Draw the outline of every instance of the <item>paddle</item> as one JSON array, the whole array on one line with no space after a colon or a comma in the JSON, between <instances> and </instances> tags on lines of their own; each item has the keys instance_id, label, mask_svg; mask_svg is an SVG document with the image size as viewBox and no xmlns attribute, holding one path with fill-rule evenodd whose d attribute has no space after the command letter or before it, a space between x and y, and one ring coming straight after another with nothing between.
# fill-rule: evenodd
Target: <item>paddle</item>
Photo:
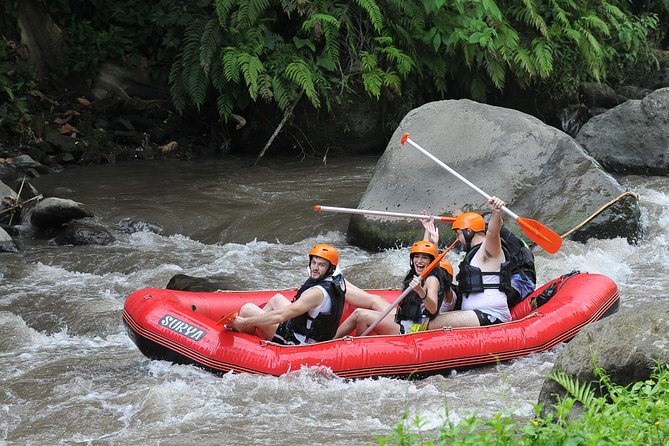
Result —
<instances>
[{"instance_id":1,"label":"paddle","mask_svg":"<svg viewBox=\"0 0 669 446\"><path fill-rule=\"evenodd\" d=\"M360 336L364 336L371 332L408 294L412 291L412 287L408 287L382 312L379 317L370 324L363 332ZM440 262L448 251L450 251L457 241L456 240L430 263L420 274L421 279L425 279L429 274Z\"/></svg>"},{"instance_id":2,"label":"paddle","mask_svg":"<svg viewBox=\"0 0 669 446\"><path fill-rule=\"evenodd\" d=\"M238 316L238 312L237 311L233 311L222 317L221 318L217 323L217 325L223 326L224 328L229 329L228 328L227 324L233 320Z\"/></svg>"},{"instance_id":3,"label":"paddle","mask_svg":"<svg viewBox=\"0 0 669 446\"><path fill-rule=\"evenodd\" d=\"M535 220L518 216L506 207L501 209L516 221L524 232L529 238L548 252L552 254L556 253L560 249L562 242L562 238L556 233ZM469 181L437 158L409 138L409 133L406 132L402 135L401 142L402 146L407 142L421 152L462 181L467 185L487 199L492 197Z\"/></svg>"},{"instance_id":4,"label":"paddle","mask_svg":"<svg viewBox=\"0 0 669 446\"><path fill-rule=\"evenodd\" d=\"M401 218L424 219L431 219L443 222L451 222L455 220L455 217L447 216L435 216L420 214L397 213L393 212L358 209L315 205L313 208L315 212L324 211L339 213L373 215L394 217Z\"/></svg>"}]
</instances>

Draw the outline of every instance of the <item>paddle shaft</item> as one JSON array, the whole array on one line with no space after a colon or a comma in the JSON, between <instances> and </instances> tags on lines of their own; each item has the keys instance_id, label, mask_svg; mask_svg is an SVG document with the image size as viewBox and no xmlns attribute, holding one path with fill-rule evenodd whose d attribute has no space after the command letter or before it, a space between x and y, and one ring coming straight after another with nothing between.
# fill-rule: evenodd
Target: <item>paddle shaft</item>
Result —
<instances>
[{"instance_id":1,"label":"paddle shaft","mask_svg":"<svg viewBox=\"0 0 669 446\"><path fill-rule=\"evenodd\" d=\"M556 233L543 225L538 221L527 218L520 217L505 207L500 208L509 215L516 221L527 236L533 241L550 253L553 254L560 249L562 242L562 238ZM409 138L408 132L405 132L401 139L401 145L408 141L412 146L421 152L483 196L488 200L492 197L427 151Z\"/></svg>"},{"instance_id":2,"label":"paddle shaft","mask_svg":"<svg viewBox=\"0 0 669 446\"><path fill-rule=\"evenodd\" d=\"M423 148L408 137L406 137L406 141L415 148L431 159L436 163L466 184L475 191L484 197L488 200L492 197L491 196L471 182L454 170L440 160L425 149ZM511 217L517 220L520 217L504 206L505 207L500 208L505 212Z\"/></svg>"},{"instance_id":3,"label":"paddle shaft","mask_svg":"<svg viewBox=\"0 0 669 446\"><path fill-rule=\"evenodd\" d=\"M385 216L401 218L422 219L431 219L446 222L451 222L455 220L455 217L445 216L436 216L420 214L400 213L385 211L380 211L348 208L316 205L314 207L314 211L324 211L338 213Z\"/></svg>"},{"instance_id":4,"label":"paddle shaft","mask_svg":"<svg viewBox=\"0 0 669 446\"><path fill-rule=\"evenodd\" d=\"M360 336L364 336L368 334L408 295L412 291L412 287L407 287L396 300L391 303L381 314L377 319L372 322L363 332ZM455 242L440 254L421 272L420 277L425 279L428 275L439 263L450 249L454 246Z\"/></svg>"}]
</instances>

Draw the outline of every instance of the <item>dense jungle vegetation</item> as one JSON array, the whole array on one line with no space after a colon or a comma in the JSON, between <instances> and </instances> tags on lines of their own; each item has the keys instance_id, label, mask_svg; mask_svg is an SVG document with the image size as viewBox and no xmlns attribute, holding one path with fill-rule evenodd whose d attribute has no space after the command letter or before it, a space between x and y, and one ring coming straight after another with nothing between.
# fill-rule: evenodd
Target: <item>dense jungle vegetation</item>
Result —
<instances>
[{"instance_id":1,"label":"dense jungle vegetation","mask_svg":"<svg viewBox=\"0 0 669 446\"><path fill-rule=\"evenodd\" d=\"M33 71L20 41L20 1L2 0L2 38L0 42L0 134L29 135L34 95L91 85L103 63L110 61L127 65L146 67L156 85L168 85L172 107L178 112L224 122L252 113L257 103L276 108L278 116L289 114L299 101L325 114L334 106L362 94L387 107L389 125L395 125L407 111L426 102L443 98L467 98L495 104L508 92L534 94L555 102L574 94L583 81L602 81L614 86L639 78L658 66L657 48L666 47L669 6L665 0L631 2L624 0L322 0L211 0L177 1L27 0L44 10L63 35L58 43L63 63L46 73Z\"/></svg>"}]
</instances>

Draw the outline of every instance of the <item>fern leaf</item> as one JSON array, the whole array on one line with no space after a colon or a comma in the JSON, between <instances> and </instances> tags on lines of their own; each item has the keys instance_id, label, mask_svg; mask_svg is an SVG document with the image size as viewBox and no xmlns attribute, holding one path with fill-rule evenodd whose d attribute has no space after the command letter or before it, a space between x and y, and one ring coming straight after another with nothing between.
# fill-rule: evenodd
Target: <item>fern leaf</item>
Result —
<instances>
[{"instance_id":1,"label":"fern leaf","mask_svg":"<svg viewBox=\"0 0 669 446\"><path fill-rule=\"evenodd\" d=\"M375 31L379 34L381 33L383 26L383 17L381 13L380 9L375 0L356 0L356 2L360 7L366 11L369 17L373 27Z\"/></svg>"},{"instance_id":2,"label":"fern leaf","mask_svg":"<svg viewBox=\"0 0 669 446\"><path fill-rule=\"evenodd\" d=\"M302 60L291 62L285 69L285 73L288 78L289 79L303 90L315 108L320 108L320 98L319 98L315 88L312 74L307 64Z\"/></svg>"},{"instance_id":3,"label":"fern leaf","mask_svg":"<svg viewBox=\"0 0 669 446\"><path fill-rule=\"evenodd\" d=\"M233 98L228 95L227 92L220 92L216 103L218 112L220 117L227 123L228 118L232 115L233 109Z\"/></svg>"},{"instance_id":4,"label":"fern leaf","mask_svg":"<svg viewBox=\"0 0 669 446\"><path fill-rule=\"evenodd\" d=\"M302 31L307 32L313 31L317 24L323 28L328 25L337 29L339 29L340 25L340 21L332 15L321 13L317 13L312 15L302 23Z\"/></svg>"},{"instance_id":5,"label":"fern leaf","mask_svg":"<svg viewBox=\"0 0 669 446\"><path fill-rule=\"evenodd\" d=\"M246 0L237 2L239 6L234 20L237 25L248 27L252 27L265 10L269 8L270 4L269 0Z\"/></svg>"},{"instance_id":6,"label":"fern leaf","mask_svg":"<svg viewBox=\"0 0 669 446\"><path fill-rule=\"evenodd\" d=\"M379 99L381 92L381 88L383 84L382 78L384 73L380 68L375 68L375 69L368 71L363 72L362 75L363 85L367 93L374 98Z\"/></svg>"},{"instance_id":7,"label":"fern leaf","mask_svg":"<svg viewBox=\"0 0 669 446\"><path fill-rule=\"evenodd\" d=\"M220 91L224 90L228 82L224 70L224 64L220 62L213 64L210 71L209 75L211 83L216 89ZM218 61L220 58L219 54L214 58Z\"/></svg>"},{"instance_id":8,"label":"fern leaf","mask_svg":"<svg viewBox=\"0 0 669 446\"><path fill-rule=\"evenodd\" d=\"M582 383L564 372L558 371L548 373L548 378L553 380L559 384L575 399L588 409L592 409L596 408L597 398L594 391L589 383Z\"/></svg>"},{"instance_id":9,"label":"fern leaf","mask_svg":"<svg viewBox=\"0 0 669 446\"><path fill-rule=\"evenodd\" d=\"M485 102L487 87L485 82L480 75L476 75L473 79L470 86L470 93L473 99L480 102Z\"/></svg>"},{"instance_id":10,"label":"fern leaf","mask_svg":"<svg viewBox=\"0 0 669 446\"><path fill-rule=\"evenodd\" d=\"M582 17L581 21L587 25L586 28L592 31L596 31L600 32L608 37L610 35L610 31L608 26L602 19L597 16L593 15L587 15L589 16Z\"/></svg>"},{"instance_id":11,"label":"fern leaf","mask_svg":"<svg viewBox=\"0 0 669 446\"><path fill-rule=\"evenodd\" d=\"M553 70L553 51L552 47L548 41L544 39L535 39L532 43L533 50L538 69L538 73L540 77L545 78L551 74Z\"/></svg>"},{"instance_id":12,"label":"fern leaf","mask_svg":"<svg viewBox=\"0 0 669 446\"><path fill-rule=\"evenodd\" d=\"M186 97L181 78L181 71L180 54L172 65L168 78L170 90L170 95L176 110L181 112L185 109L186 103Z\"/></svg>"},{"instance_id":13,"label":"fern leaf","mask_svg":"<svg viewBox=\"0 0 669 446\"><path fill-rule=\"evenodd\" d=\"M209 82L205 72L199 64L191 64L190 69L188 72L186 84L187 92L193 102L199 110L206 100L206 95Z\"/></svg>"},{"instance_id":14,"label":"fern leaf","mask_svg":"<svg viewBox=\"0 0 669 446\"><path fill-rule=\"evenodd\" d=\"M240 83L241 70L237 56L237 52L235 48L231 47L224 48L222 61L223 63L223 72L225 77L227 81L236 83Z\"/></svg>"},{"instance_id":15,"label":"fern leaf","mask_svg":"<svg viewBox=\"0 0 669 446\"><path fill-rule=\"evenodd\" d=\"M414 68L415 64L412 58L407 55L398 49L392 46L380 48L380 51L386 55L388 59L392 61L396 64L399 71L402 76L406 76Z\"/></svg>"},{"instance_id":16,"label":"fern leaf","mask_svg":"<svg viewBox=\"0 0 669 446\"><path fill-rule=\"evenodd\" d=\"M233 7L237 2L237 0L215 0L214 3L215 11L220 25L224 27L227 26L230 13Z\"/></svg>"},{"instance_id":17,"label":"fern leaf","mask_svg":"<svg viewBox=\"0 0 669 446\"><path fill-rule=\"evenodd\" d=\"M490 57L486 57L485 62L485 69L496 88L503 89L505 81L505 71L502 65L494 58Z\"/></svg>"},{"instance_id":18,"label":"fern leaf","mask_svg":"<svg viewBox=\"0 0 669 446\"><path fill-rule=\"evenodd\" d=\"M259 76L258 83L258 89L260 97L269 103L272 100L274 95L272 90L272 86L271 77L267 73L263 73Z\"/></svg>"},{"instance_id":19,"label":"fern leaf","mask_svg":"<svg viewBox=\"0 0 669 446\"><path fill-rule=\"evenodd\" d=\"M515 63L526 72L531 75L534 75L534 70L533 65L531 57L529 53L525 48L519 47L515 53L513 58L513 62Z\"/></svg>"},{"instance_id":20,"label":"fern leaf","mask_svg":"<svg viewBox=\"0 0 669 446\"><path fill-rule=\"evenodd\" d=\"M298 97L292 86L287 84L281 77L274 77L272 80L272 87L274 94L274 99L277 104L282 111L286 111L295 100Z\"/></svg>"},{"instance_id":21,"label":"fern leaf","mask_svg":"<svg viewBox=\"0 0 669 446\"><path fill-rule=\"evenodd\" d=\"M378 59L376 55L372 54L367 51L361 51L360 55L361 57L361 62L363 70L368 71L372 71L378 67Z\"/></svg>"},{"instance_id":22,"label":"fern leaf","mask_svg":"<svg viewBox=\"0 0 669 446\"><path fill-rule=\"evenodd\" d=\"M385 73L382 80L383 82L383 86L387 88L392 90L398 94L401 92L401 81L399 76L395 72L391 71Z\"/></svg>"},{"instance_id":23,"label":"fern leaf","mask_svg":"<svg viewBox=\"0 0 669 446\"><path fill-rule=\"evenodd\" d=\"M200 39L200 47L199 60L204 72L208 74L212 63L213 56L220 46L222 39L221 29L217 20L215 19L210 19L206 23Z\"/></svg>"},{"instance_id":24,"label":"fern leaf","mask_svg":"<svg viewBox=\"0 0 669 446\"><path fill-rule=\"evenodd\" d=\"M248 89L249 96L254 100L256 100L259 89L258 79L261 72L264 71L264 66L257 56L246 53L240 53L237 58L239 62L241 72Z\"/></svg>"}]
</instances>

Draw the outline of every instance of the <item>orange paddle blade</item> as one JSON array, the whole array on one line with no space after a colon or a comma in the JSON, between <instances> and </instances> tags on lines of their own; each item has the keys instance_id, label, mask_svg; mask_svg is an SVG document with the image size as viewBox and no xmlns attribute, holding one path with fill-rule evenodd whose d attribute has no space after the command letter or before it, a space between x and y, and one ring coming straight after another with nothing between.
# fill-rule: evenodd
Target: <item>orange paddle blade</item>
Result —
<instances>
[{"instance_id":1,"label":"orange paddle blade","mask_svg":"<svg viewBox=\"0 0 669 446\"><path fill-rule=\"evenodd\" d=\"M237 317L238 313L237 311L234 311L222 317L217 323L217 325L221 325L225 327L227 323L231 322L233 320Z\"/></svg>"},{"instance_id":2,"label":"orange paddle blade","mask_svg":"<svg viewBox=\"0 0 669 446\"><path fill-rule=\"evenodd\" d=\"M562 238L556 233L535 220L522 217L518 217L516 220L526 235L533 241L551 254L555 253L560 249L562 242Z\"/></svg>"}]
</instances>

